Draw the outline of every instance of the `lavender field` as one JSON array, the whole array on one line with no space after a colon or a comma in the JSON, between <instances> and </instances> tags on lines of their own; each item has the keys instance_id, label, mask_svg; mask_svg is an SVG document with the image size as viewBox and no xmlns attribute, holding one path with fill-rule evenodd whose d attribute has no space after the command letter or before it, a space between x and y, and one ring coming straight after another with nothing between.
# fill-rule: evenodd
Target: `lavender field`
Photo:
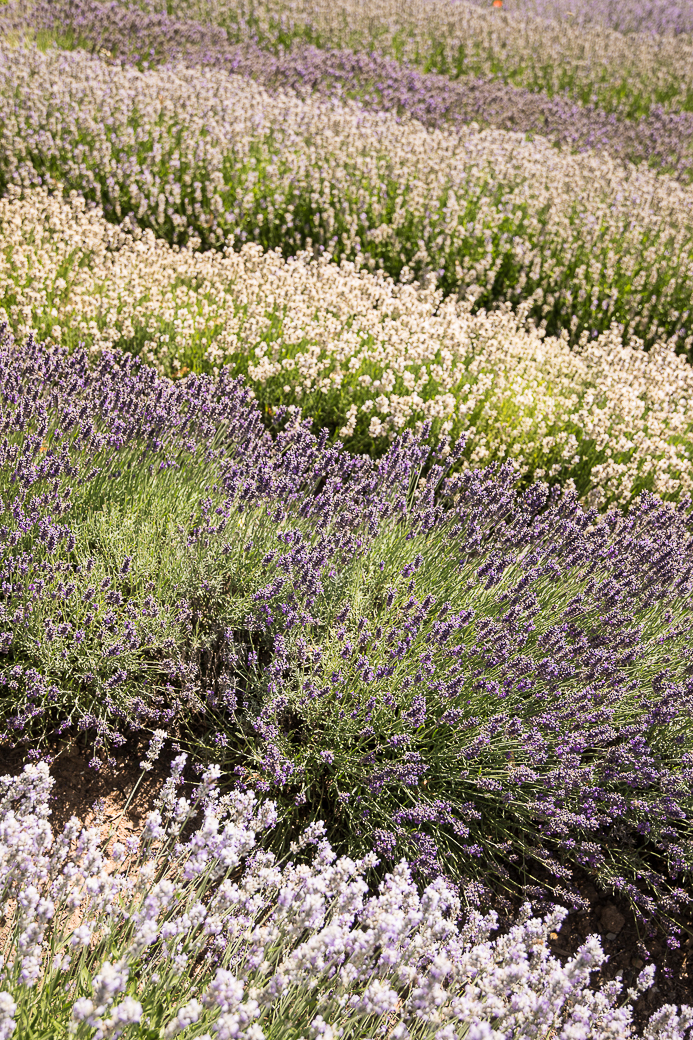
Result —
<instances>
[{"instance_id":1,"label":"lavender field","mask_svg":"<svg viewBox=\"0 0 693 1040\"><path fill-rule=\"evenodd\" d=\"M295 0L8 0L0 5L0 969L0 1040L170 1040L684 1040L693 1028L693 0Z\"/></svg>"}]
</instances>

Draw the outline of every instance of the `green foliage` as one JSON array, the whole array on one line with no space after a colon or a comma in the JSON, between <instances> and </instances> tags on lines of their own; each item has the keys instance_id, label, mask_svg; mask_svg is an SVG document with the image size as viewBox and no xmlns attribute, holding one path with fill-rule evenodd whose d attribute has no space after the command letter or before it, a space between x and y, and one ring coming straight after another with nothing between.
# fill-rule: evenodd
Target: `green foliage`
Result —
<instances>
[{"instance_id":1,"label":"green foliage","mask_svg":"<svg viewBox=\"0 0 693 1040\"><path fill-rule=\"evenodd\" d=\"M531 537L506 502L497 521L476 506L480 482L470 480L460 503L438 530L426 533L389 524L342 579L341 596L326 605L317 627L300 628L276 643L270 667L248 670L249 688L260 691L254 739L230 742L224 763L249 785L269 790L284 808L285 841L306 819L326 819L336 846L351 850L375 848L388 863L405 854L424 877L442 872L457 881L476 878L512 895L519 887L536 895L580 903L572 869L578 865L603 886L627 891L644 912L649 903L631 884L638 880L662 895L693 851L688 813L693 806L689 776L693 750L684 691L693 651L689 626L690 594L654 588L625 563L612 569L629 539L614 513L595 529L595 558L562 542L561 521L537 524ZM644 512L632 511L636 542L643 532ZM669 789L677 804L666 810L660 794Z\"/></svg>"}]
</instances>

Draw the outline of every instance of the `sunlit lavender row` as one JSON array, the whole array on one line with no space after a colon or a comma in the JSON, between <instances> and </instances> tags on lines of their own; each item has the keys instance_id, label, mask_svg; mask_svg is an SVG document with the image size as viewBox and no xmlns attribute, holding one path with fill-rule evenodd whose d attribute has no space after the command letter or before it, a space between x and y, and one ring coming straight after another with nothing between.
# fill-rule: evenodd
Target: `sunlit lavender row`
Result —
<instances>
[{"instance_id":1,"label":"sunlit lavender row","mask_svg":"<svg viewBox=\"0 0 693 1040\"><path fill-rule=\"evenodd\" d=\"M41 0L32 8L30 19L24 6L3 12L2 19L24 33L52 34L63 46L78 47L137 64L162 64L173 61L218 68L250 76L269 88L283 87L306 93L355 98L363 104L412 116L427 125L461 127L473 120L502 129L542 135L564 148L581 151L598 148L623 161L646 162L689 182L693 172L693 114L655 106L648 115L636 120L620 119L590 103L583 105L566 98L513 86L493 76L486 78L471 76L453 79L374 53L345 50L323 50L299 42L282 55L261 49L253 42L230 44L223 28L190 20L177 20L165 14L150 14L130 7L98 3L93 0Z\"/></svg>"},{"instance_id":2,"label":"sunlit lavender row","mask_svg":"<svg viewBox=\"0 0 693 1040\"><path fill-rule=\"evenodd\" d=\"M122 842L101 838L99 826L84 829L75 817L57 834L51 830L49 800L52 782L45 764L26 767L20 777L0 776L0 891L9 924L0 973L0 1034L4 1039L43 1035L112 1038L124 1036L229 1040L297 1040L301 1038L359 1040L365 1036L442 1040L519 1040L552 1030L587 1040L634 1037L631 1009L620 1006L623 987L619 980L591 989L590 974L606 960L598 936L592 935L565 965L550 954L547 937L565 915L560 910L535 918L527 906L507 934L494 938L496 915L472 913L461 928L459 900L453 888L438 881L419 891L404 860L373 889L368 885L377 857L337 857L317 822L296 837L292 859L279 860L263 848L277 821L272 802L257 803L252 794L222 794L214 767L207 769L189 798L180 790L186 755L179 755L141 831ZM650 1040L684 1040L693 1021L693 1009L665 1006L653 1015L643 1035ZM655 974L652 965L640 973L631 996L651 987Z\"/></svg>"},{"instance_id":3,"label":"sunlit lavender row","mask_svg":"<svg viewBox=\"0 0 693 1040\"><path fill-rule=\"evenodd\" d=\"M0 359L3 430L3 600L0 716L3 742L36 758L55 753L62 734L85 733L98 770L131 736L164 727L223 765L226 776L278 799L285 842L302 819L324 818L333 842L352 853L373 847L387 863L407 854L418 879L445 875L479 893L498 883L502 891L579 908L584 904L573 870L584 870L631 902L646 936L653 926L672 928L689 903L691 783L691 608L693 557L686 505L675 509L645 495L626 517L583 510L572 495L538 485L518 494L512 470L453 472L460 449L433 451L411 435L396 441L379 462L351 455L284 414L273 438L241 385L228 377L163 380L125 355L104 355L91 367L83 354L5 340ZM615 827L623 837L616 849L609 835Z\"/></svg>"},{"instance_id":4,"label":"sunlit lavender row","mask_svg":"<svg viewBox=\"0 0 693 1040\"><path fill-rule=\"evenodd\" d=\"M245 376L263 410L283 405L300 407L318 430L324 425L353 451L382 452L396 435L431 421L431 438L466 436L462 463L473 467L511 459L521 480L541 479L570 484L592 504L627 503L644 488L675 500L693 491L693 369L669 342L647 351L613 331L570 348L565 338L546 337L508 313L471 314L468 307L435 291L395 283L368 270L302 255L288 260L249 244L238 252L178 250L149 233L115 228L96 210L38 189L0 201L0 313L21 340L31 333L74 349L81 343L92 357L115 346L138 354L161 374L177 377L191 371L215 373L225 364Z\"/></svg>"},{"instance_id":5,"label":"sunlit lavender row","mask_svg":"<svg viewBox=\"0 0 693 1040\"><path fill-rule=\"evenodd\" d=\"M358 258L399 278L433 276L444 290L483 305L528 303L532 316L550 332L565 328L574 342L583 330L595 336L616 321L650 345L659 338L679 336L681 347L690 348L693 265L692 191L670 178L619 164L600 152L571 155L557 152L546 140L499 131L447 133L385 113L366 112L354 105L278 92L272 95L250 80L217 70L201 72L179 66L145 72L114 66L84 53L4 46L0 71L1 183L26 187L55 178L101 204L108 219L132 218L175 244L197 237L207 246L240 245L248 239L289 254L307 245L328 249L334 257Z\"/></svg>"},{"instance_id":6,"label":"sunlit lavender row","mask_svg":"<svg viewBox=\"0 0 693 1040\"><path fill-rule=\"evenodd\" d=\"M231 43L252 40L268 50L292 46L297 40L321 47L380 53L453 77L465 75L493 76L518 86L555 95L565 94L582 103L596 102L604 109L632 118L647 114L655 105L688 112L693 106L693 45L689 35L621 34L597 22L573 25L571 18L548 19L459 0L353 0L295 0L289 5L280 0L143 0L135 6L223 27Z\"/></svg>"}]
</instances>

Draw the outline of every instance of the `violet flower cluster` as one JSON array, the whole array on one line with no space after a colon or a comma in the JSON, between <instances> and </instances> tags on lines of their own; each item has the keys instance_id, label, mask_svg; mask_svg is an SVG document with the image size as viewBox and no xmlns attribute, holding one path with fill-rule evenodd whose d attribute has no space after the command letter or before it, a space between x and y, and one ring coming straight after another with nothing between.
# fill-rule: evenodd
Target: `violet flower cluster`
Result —
<instances>
[{"instance_id":1,"label":"violet flower cluster","mask_svg":"<svg viewBox=\"0 0 693 1040\"><path fill-rule=\"evenodd\" d=\"M225 375L213 386L193 380L173 385L124 356L105 356L90 370L85 354L43 349L30 339L20 350L6 334L0 346L0 393L2 516L0 529L2 589L2 739L12 745L76 730L95 731L94 764L98 768L101 748L122 742L122 728L169 722L181 710L194 713L201 699L178 652L182 641L189 643L194 621L190 567L204 566L204 553L189 548L206 538L214 526L205 480L219 479L220 465L242 502L247 489L243 474L271 443L257 413L247 407L247 391ZM216 657L222 662L227 652L224 633L216 633ZM238 468L233 461L240 444L249 453ZM192 583L205 588L201 577Z\"/></svg>"},{"instance_id":2,"label":"violet flower cluster","mask_svg":"<svg viewBox=\"0 0 693 1040\"><path fill-rule=\"evenodd\" d=\"M224 761L238 783L273 791L291 814L329 819L335 841L372 841L384 857L406 853L421 876L482 874L537 897L553 894L580 904L572 872L578 866L631 899L645 918L675 915L688 898L679 885L690 873L691 755L690 605L693 550L685 501L676 509L644 495L629 514L584 512L572 494L538 485L518 494L512 469L449 476L465 446L431 448L407 433L377 462L347 453L287 413L273 439L245 391L228 373L169 382L126 355L106 354L90 369L84 355L6 339L0 359L0 420L3 431L0 710L4 742L51 751L62 734L87 731L94 735L94 767L133 731L174 727Z\"/></svg>"},{"instance_id":3,"label":"violet flower cluster","mask_svg":"<svg viewBox=\"0 0 693 1040\"><path fill-rule=\"evenodd\" d=\"M230 745L224 761L246 782L277 795L296 818L318 814L330 820L335 840L370 843L388 860L405 853L421 876L469 876L582 907L576 867L631 900L644 919L675 914L689 902L693 759L688 720L692 706L690 612L693 547L685 505L676 511L645 494L629 514L584 512L570 495L536 486L518 495L509 466L498 474L467 473L443 483L439 503L425 490L409 523L383 531L352 571L341 607L316 630L298 630L274 641L274 654L257 680L265 702L254 724L258 739L253 755Z\"/></svg>"},{"instance_id":4,"label":"violet flower cluster","mask_svg":"<svg viewBox=\"0 0 693 1040\"><path fill-rule=\"evenodd\" d=\"M0 1035L4 1038L58 1031L96 1039L143 1036L245 1040L387 1036L406 1038L517 1040L551 1033L566 1040L607 1040L634 1036L631 1007L619 1005L621 979L592 988L589 975L605 961L599 938L591 935L564 965L551 955L546 940L566 915L560 908L539 919L526 907L506 934L491 939L497 919L471 912L463 923L458 896L441 880L419 891L404 860L373 889L368 883L377 857L337 857L317 822L304 831L291 850L294 857L281 862L262 847L277 822L272 802L257 802L252 792L221 795L216 767L208 768L190 799L179 790L186 755L180 755L141 831L122 843L101 835L98 825L86 830L74 816L57 835L48 823L51 780L45 762L0 779L0 889L8 917L0 969ZM649 1040L683 1040L693 1028L693 1008L665 1005L651 1017L643 1035ZM653 983L652 967L643 970L627 996L634 997Z\"/></svg>"},{"instance_id":5,"label":"violet flower cluster","mask_svg":"<svg viewBox=\"0 0 693 1040\"><path fill-rule=\"evenodd\" d=\"M1 625L0 708L4 742L34 745L83 729L96 734L94 766L99 767L101 749L122 743L127 732L220 714L230 724L243 686L238 674L239 648L251 649L257 631L271 637L311 623L323 600L338 596L350 567L385 523L408 513L407 496L431 450L413 437L395 443L381 462L348 454L295 416L273 440L244 386L224 369L217 379L191 376L174 384L125 354L104 353L91 368L84 353L37 345L31 337L20 347L6 334L0 343L0 425L3 437L0 464Z\"/></svg>"}]
</instances>

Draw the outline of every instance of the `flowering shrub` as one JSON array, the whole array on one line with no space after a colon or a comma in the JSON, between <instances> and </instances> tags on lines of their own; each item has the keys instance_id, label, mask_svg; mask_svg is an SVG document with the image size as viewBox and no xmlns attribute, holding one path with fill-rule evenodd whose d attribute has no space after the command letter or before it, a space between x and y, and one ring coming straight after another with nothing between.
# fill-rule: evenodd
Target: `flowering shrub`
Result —
<instances>
[{"instance_id":1,"label":"flowering shrub","mask_svg":"<svg viewBox=\"0 0 693 1040\"><path fill-rule=\"evenodd\" d=\"M516 498L507 473L493 479L477 472L453 479L446 487L447 509L431 506L418 523L385 528L350 575L345 603L326 625L275 639L273 660L256 679L266 692L256 723L257 749L230 747L227 762L245 782L279 795L295 814L323 815L351 849L358 837L389 859L405 851L421 875L477 873L511 886L520 875L534 897L548 894L541 877L551 877L550 890L580 906L571 864L582 864L603 884L628 895L648 917L656 906L632 881L649 884L663 910L689 898L673 885L690 877L691 747L687 718L691 708L689 606L691 543L687 517L645 496L626 518L614 512L596 522L567 496L548 506L540 487Z\"/></svg>"},{"instance_id":2,"label":"flowering shrub","mask_svg":"<svg viewBox=\"0 0 693 1040\"><path fill-rule=\"evenodd\" d=\"M431 420L433 438L467 436L462 464L476 466L511 457L522 477L574 483L591 503L627 502L643 488L673 499L693 490L691 411L693 376L689 363L661 342L647 353L612 332L569 348L567 342L521 326L509 313L470 314L468 308L433 291L395 283L369 271L300 255L287 262L250 244L235 252L176 250L150 235L115 228L77 197L69 203L38 190L0 201L0 287L4 317L22 339L32 331L73 348L82 343L92 356L115 346L132 350L162 373L178 376L190 369L216 371L226 363L247 377L261 406L299 405L316 423L339 435L349 449L381 453L396 434Z\"/></svg>"},{"instance_id":3,"label":"flowering shrub","mask_svg":"<svg viewBox=\"0 0 693 1040\"><path fill-rule=\"evenodd\" d=\"M582 105L563 96L514 86L495 77L451 77L422 71L415 66L376 53L317 48L297 41L287 53L261 50L253 41L229 44L225 30L212 24L172 18L163 12L150 14L129 6L98 3L94 0L38 0L27 13L24 5L4 8L1 21L23 35L53 36L63 48L79 47L143 67L144 60L150 65L174 61L219 68L251 77L271 89L288 87L303 95L312 91L326 96L353 97L364 105L409 115L429 126L463 126L473 120L502 129L543 135L555 143L573 150L600 149L621 160L647 163L664 169L689 183L693 174L693 155L689 146L693 131L693 114L655 106L648 115L636 120L616 118L590 102ZM658 11L658 16L682 16L682 10L668 5ZM641 3L635 10L630 3L622 14L641 14ZM617 6L610 3L604 13L612 16Z\"/></svg>"},{"instance_id":4,"label":"flowering shrub","mask_svg":"<svg viewBox=\"0 0 693 1040\"><path fill-rule=\"evenodd\" d=\"M248 649L248 625L255 627L257 613L267 634L313 623L312 611L339 596L350 565L383 522L407 510L406 495L430 452L415 441L395 444L380 464L328 447L297 423L273 440L248 400L247 391L224 370L217 381L193 377L171 384L125 355L104 354L92 369L83 353L38 347L31 338L21 349L5 336L0 357L0 420L2 427L0 570L2 577L0 699L1 739L32 743L75 728L96 731L95 751L123 742L123 731L199 717L215 709L234 718L237 646Z\"/></svg>"},{"instance_id":5,"label":"flowering shrub","mask_svg":"<svg viewBox=\"0 0 693 1040\"><path fill-rule=\"evenodd\" d=\"M438 880L419 893L403 860L371 894L367 879L377 857L337 858L317 823L304 832L293 848L305 861L279 861L261 846L277 819L272 803L257 803L252 794L220 795L214 767L207 770L192 800L178 795L185 755L174 760L172 773L140 833L123 843L102 842L98 828L83 829L74 816L57 837L50 832L48 798L52 782L45 764L26 767L19 777L0 777L0 888L9 921L7 952L0 969L0 1036L71 1035L82 1037L199 1037L247 1040L379 1036L513 1040L560 1030L560 1036L598 1040L633 1036L631 1009L618 1006L620 980L590 989L590 973L605 961L598 937L591 935L565 966L550 955L546 938L566 914L558 908L543 919L531 917L528 906L507 934L491 940L496 918L472 912L464 925L459 924L460 906L454 891ZM650 1040L684 1040L693 1025L693 1008L666 1006L654 1014L643 1035ZM630 996L651 985L654 971L645 968Z\"/></svg>"},{"instance_id":6,"label":"flowering shrub","mask_svg":"<svg viewBox=\"0 0 693 1040\"><path fill-rule=\"evenodd\" d=\"M576 899L570 865L580 864L654 914L655 905L630 883L634 873L661 898L660 910L671 915L685 896L672 886L690 871L691 754L688 602L692 552L684 503L678 512L646 497L628 515L584 513L572 497L539 485L518 496L511 471L446 476L458 456L443 443L437 459L420 440L398 439L379 462L345 453L294 420L273 440L241 387L224 370L216 381L194 376L171 384L124 355L105 354L91 370L83 354L39 347L30 339L21 349L6 341L0 364L0 419L4 433L1 521L3 605L0 711L4 742L51 747L57 733L86 729L95 734L93 766L130 732L165 725L224 759L239 782L274 790L287 811L328 818L338 841L375 840L388 855L401 846L424 876L439 871L438 849L455 852L445 870L460 875L476 869L525 887L534 885L537 863L564 899Z\"/></svg>"},{"instance_id":7,"label":"flowering shrub","mask_svg":"<svg viewBox=\"0 0 693 1040\"><path fill-rule=\"evenodd\" d=\"M328 249L335 258L355 258L403 279L434 274L445 293L457 293L480 306L527 303L535 320L550 331L566 327L573 342L584 332L607 331L614 320L650 345L659 338L677 336L683 349L690 348L690 302L693 274L690 191L668 177L621 166L603 154L566 155L545 141L499 131L437 132L389 113L367 112L357 106L280 93L270 96L254 82L216 70L202 72L179 66L145 72L114 66L83 53L4 46L0 74L1 182L26 187L56 177L103 206L106 218L120 220L132 213L136 221L175 244L198 238L205 246L240 245L249 238L289 255L308 245Z\"/></svg>"},{"instance_id":8,"label":"flowering shrub","mask_svg":"<svg viewBox=\"0 0 693 1040\"><path fill-rule=\"evenodd\" d=\"M453 77L468 75L493 76L534 91L546 91L550 96L565 94L582 103L598 103L601 108L632 118L649 113L656 105L691 111L693 65L690 35L639 33L624 35L605 26L602 19L560 17L568 10L574 15L588 6L562 0L555 5L539 0L541 13L553 6L559 18L536 17L531 8L538 0L507 0L509 10L494 10L489 3L470 4L460 0L371 0L367 5L358 0L295 0L289 6L282 0L138 0L141 8L224 27L231 43L251 39L268 49L281 49L301 40L322 48L345 48L366 52L374 51ZM630 22L644 16L648 5L621 0L612 6L617 18L628 8ZM678 17L683 26L691 24L689 13ZM677 20L673 4L667 21ZM664 8L664 0L656 0L656 8Z\"/></svg>"}]
</instances>

